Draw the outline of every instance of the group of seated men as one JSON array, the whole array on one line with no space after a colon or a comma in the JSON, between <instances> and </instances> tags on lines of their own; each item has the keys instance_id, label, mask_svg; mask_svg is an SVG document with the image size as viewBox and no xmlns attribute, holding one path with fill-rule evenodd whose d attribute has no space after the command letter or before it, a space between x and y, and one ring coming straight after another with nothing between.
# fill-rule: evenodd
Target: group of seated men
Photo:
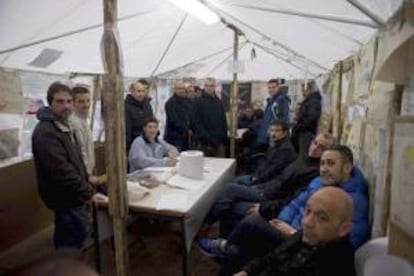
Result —
<instances>
[{"instance_id":1,"label":"group of seated men","mask_svg":"<svg viewBox=\"0 0 414 276\"><path fill-rule=\"evenodd\" d=\"M214 223L220 221L220 239L200 238L198 242L200 250L208 256L218 258L221 262L221 275L294 275L354 275L353 252L365 242L370 236L368 192L368 185L362 173L354 164L352 151L346 146L337 144L335 138L329 134L319 134L311 142L307 154L298 156L293 162L290 146L280 147L270 146L266 152L264 161L270 168L279 159L283 160L282 170L277 166L273 169L276 173L268 175L266 173L256 174L267 165L260 164L252 175L237 177L224 188L205 219L205 230ZM283 143L283 139L272 138L272 130L269 129L270 141L275 140L274 144ZM274 122L271 127L275 127L280 122ZM273 153L273 159L266 159Z\"/></svg>"}]
</instances>

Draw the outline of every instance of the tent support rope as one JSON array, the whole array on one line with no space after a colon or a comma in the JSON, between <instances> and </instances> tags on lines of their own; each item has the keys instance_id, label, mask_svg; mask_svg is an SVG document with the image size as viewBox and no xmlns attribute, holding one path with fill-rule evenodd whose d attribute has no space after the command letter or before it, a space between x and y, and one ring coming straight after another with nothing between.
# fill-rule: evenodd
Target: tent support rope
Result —
<instances>
[{"instance_id":1,"label":"tent support rope","mask_svg":"<svg viewBox=\"0 0 414 276\"><path fill-rule=\"evenodd\" d=\"M251 41L248 41L253 45L258 47L264 51L278 59L282 60L282 61L287 63L299 70L306 73L306 69L303 68L291 62L286 61L283 57L273 52L269 49L255 42ZM314 77L316 76L316 75L310 72L307 72Z\"/></svg>"},{"instance_id":2,"label":"tent support rope","mask_svg":"<svg viewBox=\"0 0 414 276\"><path fill-rule=\"evenodd\" d=\"M222 65L231 58L233 57L233 51L232 53L219 63L211 70L204 76L208 77L213 73ZM246 43L241 44L239 47L239 51L248 43L244 42Z\"/></svg>"}]
</instances>

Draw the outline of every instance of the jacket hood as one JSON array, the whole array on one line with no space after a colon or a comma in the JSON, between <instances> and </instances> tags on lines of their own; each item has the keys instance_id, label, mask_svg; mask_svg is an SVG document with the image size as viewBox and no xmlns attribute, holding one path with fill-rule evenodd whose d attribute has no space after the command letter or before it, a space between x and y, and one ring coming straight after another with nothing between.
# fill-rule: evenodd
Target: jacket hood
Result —
<instances>
[{"instance_id":1,"label":"jacket hood","mask_svg":"<svg viewBox=\"0 0 414 276\"><path fill-rule=\"evenodd\" d=\"M52 121L56 120L56 118L53 112L47 107L40 107L42 108L38 109L36 116L39 121Z\"/></svg>"},{"instance_id":2,"label":"jacket hood","mask_svg":"<svg viewBox=\"0 0 414 276\"><path fill-rule=\"evenodd\" d=\"M354 166L351 172L351 179L339 185L344 189L344 190L351 193L352 192L359 192L368 195L368 184L365 178L362 173L358 167Z\"/></svg>"},{"instance_id":3,"label":"jacket hood","mask_svg":"<svg viewBox=\"0 0 414 276\"><path fill-rule=\"evenodd\" d=\"M147 104L150 104L151 100L151 98L146 98L142 101L139 101L134 98L131 94L128 94L125 100L126 103L132 105L138 106L141 107Z\"/></svg>"}]
</instances>

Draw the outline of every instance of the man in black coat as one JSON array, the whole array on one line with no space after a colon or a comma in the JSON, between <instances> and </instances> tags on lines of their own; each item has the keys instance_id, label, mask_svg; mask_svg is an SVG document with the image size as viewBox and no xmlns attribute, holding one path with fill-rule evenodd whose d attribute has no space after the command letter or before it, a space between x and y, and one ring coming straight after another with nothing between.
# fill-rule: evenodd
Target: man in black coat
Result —
<instances>
[{"instance_id":1,"label":"man in black coat","mask_svg":"<svg viewBox=\"0 0 414 276\"><path fill-rule=\"evenodd\" d=\"M325 187L313 194L306 204L305 213L302 222L303 231L298 231L292 238L266 255L255 259L250 262L239 272L233 276L251 276L256 275L265 276L269 275L288 276L329 276L333 275L348 276L355 276L354 263L354 256L353 249L349 241L348 235L352 227L353 209L353 202L349 195L344 191L336 187ZM223 274L232 274L231 268L228 268L229 271L222 270Z\"/></svg>"},{"instance_id":2,"label":"man in black coat","mask_svg":"<svg viewBox=\"0 0 414 276\"><path fill-rule=\"evenodd\" d=\"M164 139L169 143L175 146L179 151L183 151L191 149L192 141L193 137L192 126L192 110L191 103L190 99L186 96L186 90L184 82L178 79L174 84L174 93L172 97L167 101L165 105L166 119L166 123Z\"/></svg>"},{"instance_id":3,"label":"man in black coat","mask_svg":"<svg viewBox=\"0 0 414 276\"><path fill-rule=\"evenodd\" d=\"M309 146L310 143L317 132L318 124L321 114L321 104L322 98L319 92L315 82L312 80L306 83L306 85L302 85L302 92L305 99L301 104L299 110L296 123L292 129L292 142L297 152L301 155L306 152L306 150Z\"/></svg>"},{"instance_id":4,"label":"man in black coat","mask_svg":"<svg viewBox=\"0 0 414 276\"><path fill-rule=\"evenodd\" d=\"M135 138L142 134L142 125L145 119L153 117L153 112L152 107L150 103L151 100L148 95L148 83L145 79L141 79L131 84L130 89L130 94L126 96L125 103L125 116L126 138L126 143L127 153L128 153L131 145Z\"/></svg>"},{"instance_id":5,"label":"man in black coat","mask_svg":"<svg viewBox=\"0 0 414 276\"><path fill-rule=\"evenodd\" d=\"M204 85L204 91L200 98L195 99L194 110L194 120L195 134L200 144L200 149L204 152L206 156L225 157L225 143L227 139L227 123L223 103L217 96L215 93L216 83L214 78L207 78Z\"/></svg>"},{"instance_id":6,"label":"man in black coat","mask_svg":"<svg viewBox=\"0 0 414 276\"><path fill-rule=\"evenodd\" d=\"M291 163L295 160L296 154L289 138L289 128L287 123L280 120L276 120L270 124L268 131L269 142L269 146L262 157L257 162L256 168L254 170L250 175L244 175L236 178L235 182L249 186L249 185L253 185L267 181L278 175Z\"/></svg>"},{"instance_id":7,"label":"man in black coat","mask_svg":"<svg viewBox=\"0 0 414 276\"><path fill-rule=\"evenodd\" d=\"M33 133L32 140L32 148L38 183L38 190L43 201L55 213L55 223L54 244L56 248L81 248L88 235L89 229L88 213L85 204L91 200L94 191L88 180L88 175L82 159L79 145L68 123L68 119L72 112L73 100L70 87L59 83L53 83L49 88L47 94L48 107L44 107L38 110L37 117L39 121Z\"/></svg>"}]
</instances>

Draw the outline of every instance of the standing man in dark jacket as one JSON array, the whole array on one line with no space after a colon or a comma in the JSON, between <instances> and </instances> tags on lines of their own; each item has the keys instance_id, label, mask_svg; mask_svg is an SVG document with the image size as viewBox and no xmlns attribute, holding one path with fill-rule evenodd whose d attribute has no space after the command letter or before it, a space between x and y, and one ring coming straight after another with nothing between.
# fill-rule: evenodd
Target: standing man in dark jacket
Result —
<instances>
[{"instance_id":1,"label":"standing man in dark jacket","mask_svg":"<svg viewBox=\"0 0 414 276\"><path fill-rule=\"evenodd\" d=\"M297 152L301 155L306 152L306 150L309 146L310 143L317 132L318 124L321 114L321 104L322 98L319 92L315 82L312 80L302 86L302 92L305 99L301 104L298 112L297 121L292 130L292 142Z\"/></svg>"},{"instance_id":2,"label":"standing man in dark jacket","mask_svg":"<svg viewBox=\"0 0 414 276\"><path fill-rule=\"evenodd\" d=\"M44 107L38 110L37 117L39 121L33 133L32 140L32 149L37 175L39 193L46 206L55 212L55 223L54 244L56 248L81 248L88 234L89 223L85 204L92 199L93 190L88 180L88 175L82 159L79 145L68 123L68 119L72 112L73 100L70 87L59 83L53 83L49 88L47 94L48 107Z\"/></svg>"},{"instance_id":3,"label":"standing man in dark jacket","mask_svg":"<svg viewBox=\"0 0 414 276\"><path fill-rule=\"evenodd\" d=\"M126 96L125 103L125 118L126 136L126 140L127 154L131 145L135 138L142 134L142 125L143 121L147 118L153 117L153 112L152 107L150 103L151 100L148 95L148 83L145 79L141 79L131 84L130 89L130 94Z\"/></svg>"},{"instance_id":4,"label":"standing man in dark jacket","mask_svg":"<svg viewBox=\"0 0 414 276\"><path fill-rule=\"evenodd\" d=\"M192 130L192 111L191 102L189 98L187 98L185 85L183 81L177 80L174 84L174 93L172 97L167 101L165 105L166 119L166 123L165 134L164 139L169 143L173 145L180 151L184 151L189 150L192 144L193 133Z\"/></svg>"},{"instance_id":5,"label":"standing man in dark jacket","mask_svg":"<svg viewBox=\"0 0 414 276\"><path fill-rule=\"evenodd\" d=\"M268 81L268 88L270 97L267 100L267 104L264 112L264 116L259 127L257 135L257 145L265 145L268 143L267 136L267 131L271 123L276 120L280 120L289 123L289 108L290 100L286 93L281 88L279 79L272 79Z\"/></svg>"},{"instance_id":6,"label":"standing man in dark jacket","mask_svg":"<svg viewBox=\"0 0 414 276\"><path fill-rule=\"evenodd\" d=\"M353 209L353 202L349 195L339 188L333 187L326 187L313 194L307 203L302 223L303 230L298 232L284 244L262 257L254 259L245 266L242 271L238 272L233 276L249 276L258 275L265 276L269 275L288 276L329 276L334 275L347 276L351 276L355 275L354 264L354 256L352 247L349 241L348 235L352 227Z\"/></svg>"},{"instance_id":7,"label":"standing man in dark jacket","mask_svg":"<svg viewBox=\"0 0 414 276\"><path fill-rule=\"evenodd\" d=\"M195 100L194 111L194 120L195 134L199 141L201 150L208 156L225 157L225 143L227 139L227 123L223 104L215 93L216 83L214 78L207 78L204 85L204 91L201 97L200 97Z\"/></svg>"}]
</instances>

